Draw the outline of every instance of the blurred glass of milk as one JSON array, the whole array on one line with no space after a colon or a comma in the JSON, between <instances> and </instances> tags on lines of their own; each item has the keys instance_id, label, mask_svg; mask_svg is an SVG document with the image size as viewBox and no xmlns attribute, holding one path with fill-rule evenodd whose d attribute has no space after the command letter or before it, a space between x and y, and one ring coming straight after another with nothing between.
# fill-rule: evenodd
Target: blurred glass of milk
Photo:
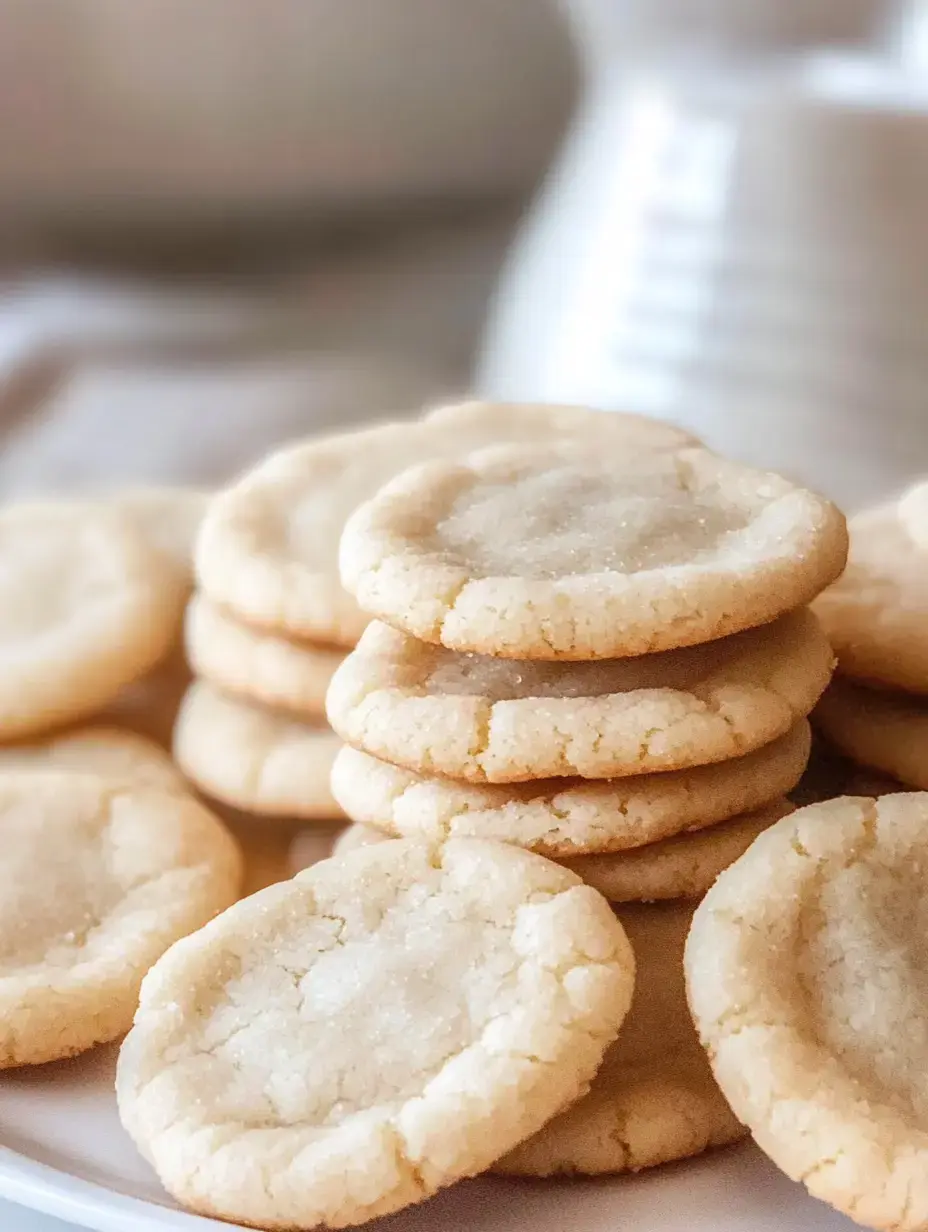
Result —
<instances>
[{"instance_id":1,"label":"blurred glass of milk","mask_svg":"<svg viewBox=\"0 0 928 1232\"><path fill-rule=\"evenodd\" d=\"M477 390L493 398L584 403L665 417L689 426L712 446L816 484L851 508L887 493L928 468L928 26L924 4L892 4L875 0L566 0L587 77L586 97L570 136L510 255L486 335Z\"/></svg>"}]
</instances>

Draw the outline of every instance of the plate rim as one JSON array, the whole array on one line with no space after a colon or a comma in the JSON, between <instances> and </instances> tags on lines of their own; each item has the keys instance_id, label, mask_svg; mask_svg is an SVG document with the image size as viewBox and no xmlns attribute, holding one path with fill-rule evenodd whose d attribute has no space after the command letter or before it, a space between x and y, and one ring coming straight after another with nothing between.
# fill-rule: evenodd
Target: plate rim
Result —
<instances>
[{"instance_id":1,"label":"plate rim","mask_svg":"<svg viewBox=\"0 0 928 1232\"><path fill-rule=\"evenodd\" d=\"M0 1143L0 1196L21 1206L96 1232L163 1232L234 1232L242 1226L158 1204L83 1178L35 1159Z\"/></svg>"}]
</instances>

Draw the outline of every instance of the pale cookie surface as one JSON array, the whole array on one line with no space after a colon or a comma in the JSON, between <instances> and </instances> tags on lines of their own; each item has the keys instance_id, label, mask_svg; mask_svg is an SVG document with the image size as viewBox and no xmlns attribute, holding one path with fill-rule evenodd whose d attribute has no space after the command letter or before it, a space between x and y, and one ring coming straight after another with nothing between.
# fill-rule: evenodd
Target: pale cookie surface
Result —
<instances>
[{"instance_id":1,"label":"pale cookie surface","mask_svg":"<svg viewBox=\"0 0 928 1232\"><path fill-rule=\"evenodd\" d=\"M928 624L924 618L928 608L928 570L919 552L902 528L895 506L884 506L855 516L849 521L851 544L847 570L841 578L815 601L814 608L835 648L841 674L862 682L928 694Z\"/></svg>"},{"instance_id":2,"label":"pale cookie surface","mask_svg":"<svg viewBox=\"0 0 928 1232\"><path fill-rule=\"evenodd\" d=\"M835 747L853 761L880 771L904 784L928 790L928 700L882 693L837 678L820 701L815 713L816 724Z\"/></svg>"},{"instance_id":3,"label":"pale cookie surface","mask_svg":"<svg viewBox=\"0 0 928 1232\"><path fill-rule=\"evenodd\" d=\"M697 447L670 451L607 451L595 440L582 445L509 446L484 450L466 458L427 462L396 477L364 504L347 521L340 548L341 579L363 609L415 637L459 651L519 658L579 660L639 655L704 642L766 622L811 600L843 570L848 545L844 518L831 503L774 475L753 471Z\"/></svg>"},{"instance_id":4,"label":"pale cookie surface","mask_svg":"<svg viewBox=\"0 0 928 1232\"><path fill-rule=\"evenodd\" d=\"M695 833L685 834L626 851L559 858L555 860L613 903L644 902L702 897L721 873L740 857L758 835L793 809L789 802L781 800L753 813L731 819ZM392 841L389 834L357 823L347 828L335 841L333 851L338 854L375 843Z\"/></svg>"},{"instance_id":5,"label":"pale cookie surface","mask_svg":"<svg viewBox=\"0 0 928 1232\"><path fill-rule=\"evenodd\" d=\"M186 790L184 781L169 755L157 744L131 731L102 726L85 726L39 741L0 746L0 773L12 770L51 770L89 773L147 788L178 792Z\"/></svg>"},{"instance_id":6,"label":"pale cookie surface","mask_svg":"<svg viewBox=\"0 0 928 1232\"><path fill-rule=\"evenodd\" d=\"M132 787L113 779L74 773L15 771L0 776L0 1067L35 1064L67 1056L120 1036L130 1026L143 975L174 941L199 927L236 899L241 872L238 850L219 822L195 801L160 790Z\"/></svg>"},{"instance_id":7,"label":"pale cookie surface","mask_svg":"<svg viewBox=\"0 0 928 1232\"><path fill-rule=\"evenodd\" d=\"M311 821L338 819L344 815L331 794L328 778L340 743L329 727L300 721L226 696L204 681L193 683L178 715L174 740L174 756L183 773L206 794L236 808L263 816L293 818Z\"/></svg>"},{"instance_id":8,"label":"pale cookie surface","mask_svg":"<svg viewBox=\"0 0 928 1232\"><path fill-rule=\"evenodd\" d=\"M588 1094L494 1166L494 1171L527 1176L621 1173L695 1155L712 1147L729 1143L746 1135L716 1086L686 1007L683 973L683 947L694 909L690 904L624 906L618 913L636 957L635 991L631 1009Z\"/></svg>"},{"instance_id":9,"label":"pale cookie surface","mask_svg":"<svg viewBox=\"0 0 928 1232\"><path fill-rule=\"evenodd\" d=\"M834 654L812 614L802 609L764 627L700 646L627 659L558 664L467 655L422 643L376 621L334 675L326 703L331 724L349 745L417 772L481 782L505 783L552 777L608 778L703 765L742 755L781 736L811 709L830 679Z\"/></svg>"},{"instance_id":10,"label":"pale cookie surface","mask_svg":"<svg viewBox=\"0 0 928 1232\"><path fill-rule=\"evenodd\" d=\"M913 792L880 798L843 797L798 811L761 836L742 859L724 873L696 912L685 955L689 1002L719 1085L762 1149L792 1178L803 1181L811 1193L869 1227L913 1231L928 1227L928 1091L924 1082L928 1042L928 970L924 940L928 917L928 896L924 872L928 858L928 795Z\"/></svg>"},{"instance_id":11,"label":"pale cookie surface","mask_svg":"<svg viewBox=\"0 0 928 1232\"><path fill-rule=\"evenodd\" d=\"M808 761L810 742L809 722L802 719L783 737L741 758L690 770L599 781L557 779L523 784L481 785L418 775L345 746L336 757L331 776L332 792L349 818L397 837L421 837L435 841L449 837L479 837L511 842L551 857L581 853L621 851L700 829L762 806L794 789Z\"/></svg>"},{"instance_id":12,"label":"pale cookie surface","mask_svg":"<svg viewBox=\"0 0 928 1232\"><path fill-rule=\"evenodd\" d=\"M928 482L922 482L909 489L900 499L898 505L898 515L903 526L915 545L922 550L928 550Z\"/></svg>"},{"instance_id":13,"label":"pale cookie surface","mask_svg":"<svg viewBox=\"0 0 928 1232\"><path fill-rule=\"evenodd\" d=\"M335 670L344 657L344 652L332 648L297 642L240 623L202 595L196 595L188 606L185 630L185 639L189 662L195 673L224 691L270 707L277 707L313 718L324 717L326 690Z\"/></svg>"},{"instance_id":14,"label":"pale cookie surface","mask_svg":"<svg viewBox=\"0 0 928 1232\"><path fill-rule=\"evenodd\" d=\"M338 581L338 541L348 516L386 481L413 464L435 457L453 458L495 441L553 439L594 432L598 439L615 440L617 448L661 446L683 434L668 426L615 415L565 408L535 416L537 408L503 406L493 414L436 414L431 421L380 424L350 433L308 441L275 453L211 503L199 537L196 559L201 590L249 623L345 647L353 646L368 620Z\"/></svg>"},{"instance_id":15,"label":"pale cookie surface","mask_svg":"<svg viewBox=\"0 0 928 1232\"><path fill-rule=\"evenodd\" d=\"M179 627L184 595L173 574L126 517L114 510L62 505L24 505L0 511L0 739L29 735L82 717L105 705L126 684L148 670L167 653Z\"/></svg>"},{"instance_id":16,"label":"pale cookie surface","mask_svg":"<svg viewBox=\"0 0 928 1232\"><path fill-rule=\"evenodd\" d=\"M626 937L605 902L565 870L517 848L474 840L452 840L441 848L399 840L318 864L290 881L246 900L171 951L146 978L136 1022L121 1051L116 1087L123 1123L174 1196L197 1211L271 1228L350 1226L418 1201L460 1177L478 1173L585 1091L629 1007L634 963Z\"/></svg>"},{"instance_id":17,"label":"pale cookie surface","mask_svg":"<svg viewBox=\"0 0 928 1232\"><path fill-rule=\"evenodd\" d=\"M701 898L720 874L742 855L757 837L793 808L787 801L781 800L755 812L736 817L696 832L682 835L623 852L575 856L559 861L609 900L618 903Z\"/></svg>"}]
</instances>

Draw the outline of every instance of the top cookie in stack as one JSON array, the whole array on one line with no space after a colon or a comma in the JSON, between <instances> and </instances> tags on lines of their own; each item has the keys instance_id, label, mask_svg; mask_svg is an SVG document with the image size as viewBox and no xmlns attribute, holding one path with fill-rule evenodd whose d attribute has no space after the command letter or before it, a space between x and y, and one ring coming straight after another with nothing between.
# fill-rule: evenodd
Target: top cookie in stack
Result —
<instances>
[{"instance_id":1,"label":"top cookie in stack","mask_svg":"<svg viewBox=\"0 0 928 1232\"><path fill-rule=\"evenodd\" d=\"M618 450L586 424L556 442L488 448L463 459L429 461L394 478L348 520L341 544L342 581L375 620L333 678L328 703L330 722L365 759L341 753L334 774L335 792L350 816L389 833L473 827L478 813L495 835L562 858L615 901L697 894L782 810L781 796L795 785L808 755L807 715L828 683L833 663L831 648L806 604L842 571L847 547L845 520L831 504L777 476L753 471L685 442L652 449L645 440Z\"/></svg>"}]
</instances>

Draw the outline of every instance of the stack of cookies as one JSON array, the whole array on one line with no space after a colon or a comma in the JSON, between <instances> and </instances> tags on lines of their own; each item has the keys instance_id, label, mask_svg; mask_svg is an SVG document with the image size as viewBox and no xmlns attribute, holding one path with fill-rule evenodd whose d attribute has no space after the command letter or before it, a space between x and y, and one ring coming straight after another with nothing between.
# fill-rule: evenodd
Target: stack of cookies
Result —
<instances>
[{"instance_id":1,"label":"stack of cookies","mask_svg":"<svg viewBox=\"0 0 928 1232\"><path fill-rule=\"evenodd\" d=\"M460 463L433 462L403 474L357 511L342 537L343 578L375 620L332 679L329 718L346 743L333 772L334 793L350 818L394 836L480 835L519 844L567 864L614 902L697 897L780 814L808 759L808 714L829 681L834 656L815 618L804 605L842 570L846 546L844 520L828 503L773 476L757 474L696 447L634 453L602 463L578 440L576 446L508 447L483 451Z\"/></svg>"},{"instance_id":2,"label":"stack of cookies","mask_svg":"<svg viewBox=\"0 0 928 1232\"><path fill-rule=\"evenodd\" d=\"M838 675L817 708L814 720L830 743L854 763L880 772L896 783L928 789L928 557L928 484L921 484L904 495L901 500L858 514L849 520L850 550L847 572L817 600L815 608L838 656Z\"/></svg>"},{"instance_id":3,"label":"stack of cookies","mask_svg":"<svg viewBox=\"0 0 928 1232\"><path fill-rule=\"evenodd\" d=\"M251 815L317 823L342 818L328 786L331 764L340 743L326 726L324 700L329 681L345 652L354 646L369 620L338 580L337 549L343 525L353 509L396 473L429 457L454 456L499 437L509 440L567 436L603 416L571 407L499 407L473 403L438 409L421 421L380 424L358 431L304 441L274 453L211 502L200 530L196 551L197 592L189 608L186 629L187 656L197 678L179 715L174 742L175 756L189 778L212 798ZM676 446L688 438L675 428L630 416L614 416L603 429L617 449L644 438L655 448Z\"/></svg>"},{"instance_id":4,"label":"stack of cookies","mask_svg":"<svg viewBox=\"0 0 928 1232\"><path fill-rule=\"evenodd\" d=\"M457 462L428 462L397 477L358 510L346 525L341 547L342 580L374 620L333 678L328 697L329 720L346 742L333 770L333 791L355 824L339 843L339 850L395 837L441 841L488 837L524 847L566 866L613 903L636 952L638 971L632 1011L588 1095L495 1165L507 1173L620 1172L692 1154L742 1133L713 1082L686 1011L681 953L695 902L758 835L791 810L784 798L802 775L810 751L807 716L827 685L833 669L832 649L807 604L843 570L847 545L845 521L829 503L777 477L750 471L697 447L628 450L603 460L580 433L572 442L486 449Z\"/></svg>"}]
</instances>

